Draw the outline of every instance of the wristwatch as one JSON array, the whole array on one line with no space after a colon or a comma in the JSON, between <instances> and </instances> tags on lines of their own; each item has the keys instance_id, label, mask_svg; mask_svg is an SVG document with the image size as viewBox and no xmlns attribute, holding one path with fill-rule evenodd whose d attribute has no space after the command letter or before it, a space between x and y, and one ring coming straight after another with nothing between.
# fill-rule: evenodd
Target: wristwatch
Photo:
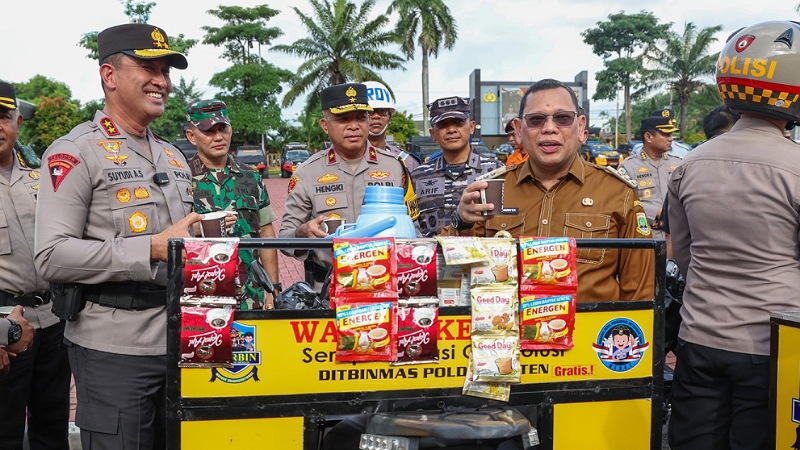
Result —
<instances>
[{"instance_id":1,"label":"wristwatch","mask_svg":"<svg viewBox=\"0 0 800 450\"><path fill-rule=\"evenodd\" d=\"M463 221L459 214L457 210L454 210L451 214L451 225L458 231L463 231L472 228L475 224Z\"/></svg>"},{"instance_id":2,"label":"wristwatch","mask_svg":"<svg viewBox=\"0 0 800 450\"><path fill-rule=\"evenodd\" d=\"M8 332L8 345L14 344L20 340L22 336L22 328L20 324L16 321L12 319L7 319L10 325Z\"/></svg>"}]
</instances>

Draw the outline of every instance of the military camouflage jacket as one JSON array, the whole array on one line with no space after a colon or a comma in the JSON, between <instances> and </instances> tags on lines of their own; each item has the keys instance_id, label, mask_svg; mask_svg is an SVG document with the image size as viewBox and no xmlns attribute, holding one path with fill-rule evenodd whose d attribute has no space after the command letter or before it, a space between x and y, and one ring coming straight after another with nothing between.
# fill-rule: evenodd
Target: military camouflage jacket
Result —
<instances>
[{"instance_id":1,"label":"military camouflage jacket","mask_svg":"<svg viewBox=\"0 0 800 450\"><path fill-rule=\"evenodd\" d=\"M237 211L238 219L234 225L231 235L237 237L258 238L260 228L276 220L276 216L270 205L269 195L263 185L261 175L254 169L238 162L229 154L227 166L222 169L210 169L203 164L197 154L188 160L192 175L192 188L195 212L202 214L218 210ZM249 270L249 265L258 255L258 250L240 250L239 254L242 265L239 272L249 274L244 287L243 300L240 306L243 310L262 307L265 292L258 286Z\"/></svg>"}]
</instances>

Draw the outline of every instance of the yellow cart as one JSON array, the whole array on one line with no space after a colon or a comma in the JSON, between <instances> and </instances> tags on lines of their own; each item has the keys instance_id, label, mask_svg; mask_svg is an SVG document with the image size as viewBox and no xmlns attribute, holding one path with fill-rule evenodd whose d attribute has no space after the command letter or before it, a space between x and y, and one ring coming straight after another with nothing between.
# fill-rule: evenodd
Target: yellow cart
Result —
<instances>
[{"instance_id":1,"label":"yellow cart","mask_svg":"<svg viewBox=\"0 0 800 450\"><path fill-rule=\"evenodd\" d=\"M179 368L180 314L179 299L182 285L181 240L169 241L167 423L168 449L242 449L317 450L324 432L345 415L392 411L436 410L451 407L474 407L506 403L461 395L470 349L470 307L441 308L440 313L440 363L393 367L386 363L336 363L334 314L332 310L266 311L243 311L235 313L236 328L253 332L254 350L234 353L234 369ZM529 421L537 428L542 450L662 449L663 406L665 241L641 240L578 240L578 247L651 248L656 254L656 299L645 301L578 304L573 349L566 351L521 351L522 383L513 385L509 404L527 408ZM640 345L648 345L640 360L621 364L600 358L602 346L613 328L623 324L634 330ZM330 248L331 240L285 239L242 239L239 247L282 248Z\"/></svg>"},{"instance_id":2,"label":"yellow cart","mask_svg":"<svg viewBox=\"0 0 800 450\"><path fill-rule=\"evenodd\" d=\"M773 428L776 438L776 449L800 449L800 310L790 312L776 312L771 314L771 371L770 404L773 415Z\"/></svg>"}]
</instances>

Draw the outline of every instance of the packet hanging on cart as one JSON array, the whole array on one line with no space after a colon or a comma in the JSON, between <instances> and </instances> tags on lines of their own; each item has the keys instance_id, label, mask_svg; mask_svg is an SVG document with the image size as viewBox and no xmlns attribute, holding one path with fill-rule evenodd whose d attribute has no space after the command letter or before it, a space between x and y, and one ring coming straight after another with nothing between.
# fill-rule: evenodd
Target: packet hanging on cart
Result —
<instances>
[{"instance_id":1,"label":"packet hanging on cart","mask_svg":"<svg viewBox=\"0 0 800 450\"><path fill-rule=\"evenodd\" d=\"M537 293L522 295L520 301L520 347L525 350L537 350L556 349L567 350L574 346L573 338L576 310L576 294L566 294L541 290Z\"/></svg>"},{"instance_id":2,"label":"packet hanging on cart","mask_svg":"<svg viewBox=\"0 0 800 450\"><path fill-rule=\"evenodd\" d=\"M559 237L555 238L549 238L519 237L519 249L520 293L532 292L535 286L551 286L561 288L567 292L576 291L578 284L576 254L576 243L574 238Z\"/></svg>"},{"instance_id":3,"label":"packet hanging on cart","mask_svg":"<svg viewBox=\"0 0 800 450\"><path fill-rule=\"evenodd\" d=\"M185 306L181 307L181 352L179 367L233 367L231 332L234 312L231 305L219 306Z\"/></svg>"},{"instance_id":4,"label":"packet hanging on cart","mask_svg":"<svg viewBox=\"0 0 800 450\"><path fill-rule=\"evenodd\" d=\"M488 261L489 257L481 239L474 237L446 236L437 236L436 238L440 243L445 261L446 265L458 265L469 264Z\"/></svg>"},{"instance_id":5,"label":"packet hanging on cart","mask_svg":"<svg viewBox=\"0 0 800 450\"><path fill-rule=\"evenodd\" d=\"M391 364L396 365L427 363L439 363L438 341L439 327L438 315L439 301L437 297L419 298L399 299L397 311L397 360Z\"/></svg>"},{"instance_id":6,"label":"packet hanging on cart","mask_svg":"<svg viewBox=\"0 0 800 450\"><path fill-rule=\"evenodd\" d=\"M493 284L505 284L512 285L516 287L518 283L517 258L517 245L515 239L487 238L480 238L487 252L489 260L485 262L473 263L470 269L470 282L471 286L475 286Z\"/></svg>"},{"instance_id":7,"label":"packet hanging on cart","mask_svg":"<svg viewBox=\"0 0 800 450\"><path fill-rule=\"evenodd\" d=\"M462 390L462 394L478 397L508 402L510 398L511 389L509 383L499 382L483 382L475 381L472 369L473 363L471 357L467 366L467 371L464 384Z\"/></svg>"},{"instance_id":8,"label":"packet hanging on cart","mask_svg":"<svg viewBox=\"0 0 800 450\"><path fill-rule=\"evenodd\" d=\"M396 243L397 259L397 279L399 296L403 298L414 297L437 297L437 248L436 241L432 239L397 239Z\"/></svg>"},{"instance_id":9,"label":"packet hanging on cart","mask_svg":"<svg viewBox=\"0 0 800 450\"><path fill-rule=\"evenodd\" d=\"M239 280L239 261L238 252L239 238L198 239L189 238L184 240L184 245L186 252L186 262L184 267L183 294L194 296L229 296L234 297L241 294L241 284Z\"/></svg>"},{"instance_id":10,"label":"packet hanging on cart","mask_svg":"<svg viewBox=\"0 0 800 450\"><path fill-rule=\"evenodd\" d=\"M471 327L472 333L482 333L504 331L518 331L517 312L517 286L503 285L492 285L490 286L482 286L471 289L470 293L472 298L471 319Z\"/></svg>"},{"instance_id":11,"label":"packet hanging on cart","mask_svg":"<svg viewBox=\"0 0 800 450\"><path fill-rule=\"evenodd\" d=\"M336 362L379 361L395 361L397 356L397 336L396 305L391 300L382 302L352 302L345 304L337 304L336 311L337 343Z\"/></svg>"},{"instance_id":12,"label":"packet hanging on cart","mask_svg":"<svg viewBox=\"0 0 800 450\"><path fill-rule=\"evenodd\" d=\"M331 293L337 304L345 299L362 300L394 298L398 298L397 283L397 261L395 247L395 242L393 238L357 238L347 239L333 238L333 276Z\"/></svg>"},{"instance_id":13,"label":"packet hanging on cart","mask_svg":"<svg viewBox=\"0 0 800 450\"><path fill-rule=\"evenodd\" d=\"M473 376L474 381L487 382L507 382L516 383L521 382L519 362L519 336L515 333L506 333L471 335L471 352Z\"/></svg>"}]
</instances>

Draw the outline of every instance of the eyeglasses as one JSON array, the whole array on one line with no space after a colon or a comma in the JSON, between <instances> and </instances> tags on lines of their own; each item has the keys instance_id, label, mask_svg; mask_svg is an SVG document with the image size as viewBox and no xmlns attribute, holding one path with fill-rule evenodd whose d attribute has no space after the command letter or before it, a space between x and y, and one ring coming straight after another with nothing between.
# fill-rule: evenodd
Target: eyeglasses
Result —
<instances>
[{"instance_id":1,"label":"eyeglasses","mask_svg":"<svg viewBox=\"0 0 800 450\"><path fill-rule=\"evenodd\" d=\"M376 108L372 110L374 111L369 112L369 116L370 115L376 114L380 116L385 117L390 115L391 110L386 108Z\"/></svg>"},{"instance_id":2,"label":"eyeglasses","mask_svg":"<svg viewBox=\"0 0 800 450\"><path fill-rule=\"evenodd\" d=\"M533 113L525 114L523 117L527 126L530 128L538 129L543 127L551 116L556 126L561 127L567 127L573 125L578 113L575 111L561 111L550 115L539 113Z\"/></svg>"}]
</instances>

